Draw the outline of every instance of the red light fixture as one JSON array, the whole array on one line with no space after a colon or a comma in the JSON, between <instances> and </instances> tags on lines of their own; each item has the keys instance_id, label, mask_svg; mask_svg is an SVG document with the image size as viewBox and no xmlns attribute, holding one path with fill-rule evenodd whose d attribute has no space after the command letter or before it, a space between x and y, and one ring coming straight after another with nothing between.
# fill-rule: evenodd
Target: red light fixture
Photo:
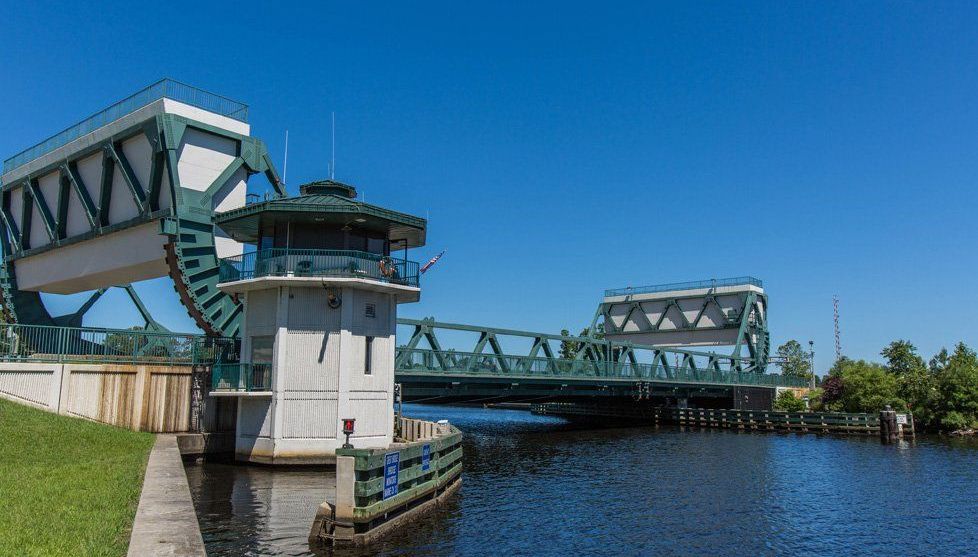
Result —
<instances>
[{"instance_id":1,"label":"red light fixture","mask_svg":"<svg viewBox=\"0 0 978 557\"><path fill-rule=\"evenodd\" d=\"M350 444L349 439L350 435L354 432L355 418L342 418L343 433L346 437L346 441L342 448L353 448L352 444Z\"/></svg>"}]
</instances>

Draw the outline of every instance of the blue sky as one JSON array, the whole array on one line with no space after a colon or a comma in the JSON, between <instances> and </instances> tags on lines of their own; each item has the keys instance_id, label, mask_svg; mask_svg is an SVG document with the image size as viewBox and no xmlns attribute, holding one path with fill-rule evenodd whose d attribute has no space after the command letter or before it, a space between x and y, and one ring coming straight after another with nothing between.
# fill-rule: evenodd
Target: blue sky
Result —
<instances>
[{"instance_id":1,"label":"blue sky","mask_svg":"<svg viewBox=\"0 0 978 557\"><path fill-rule=\"evenodd\" d=\"M841 296L843 353L874 359L883 345L898 337L913 340L926 356L959 340L978 345L974 210L978 169L978 9L967 3L634 3L311 3L307 4L109 3L54 4L5 1L0 102L0 154L11 155L165 75L249 103L253 133L265 140L281 167L284 130L290 130L289 187L327 175L330 111L337 117L337 179L356 184L368 201L430 218L429 246L413 256L421 261L445 248L447 256L425 276L422 303L401 307L401 315L545 331L586 326L604 288L751 274L763 279L768 293L773 341L814 339L820 371L833 359L832 294ZM147 303L166 325L182 331L193 327L167 282L138 285ZM135 317L121 292L96 305L88 323L107 325Z\"/></svg>"}]
</instances>

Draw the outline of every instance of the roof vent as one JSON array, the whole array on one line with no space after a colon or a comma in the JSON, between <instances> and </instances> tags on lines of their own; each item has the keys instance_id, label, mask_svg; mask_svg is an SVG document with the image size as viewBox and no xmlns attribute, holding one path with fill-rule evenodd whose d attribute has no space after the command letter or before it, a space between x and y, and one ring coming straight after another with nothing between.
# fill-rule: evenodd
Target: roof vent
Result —
<instances>
[{"instance_id":1,"label":"roof vent","mask_svg":"<svg viewBox=\"0 0 978 557\"><path fill-rule=\"evenodd\" d=\"M332 180L321 180L304 184L300 186L300 196L315 195L326 195L331 194L351 199L356 198L357 193L355 187Z\"/></svg>"}]
</instances>

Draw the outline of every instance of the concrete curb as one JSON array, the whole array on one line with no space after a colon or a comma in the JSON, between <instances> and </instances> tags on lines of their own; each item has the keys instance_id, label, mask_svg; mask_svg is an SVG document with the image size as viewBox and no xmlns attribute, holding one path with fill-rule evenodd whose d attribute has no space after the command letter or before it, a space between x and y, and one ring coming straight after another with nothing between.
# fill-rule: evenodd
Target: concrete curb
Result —
<instances>
[{"instance_id":1,"label":"concrete curb","mask_svg":"<svg viewBox=\"0 0 978 557\"><path fill-rule=\"evenodd\" d=\"M157 435L155 444L150 454L141 495L127 553L129 557L158 556L191 557L206 556L205 550L180 453L175 435Z\"/></svg>"}]
</instances>

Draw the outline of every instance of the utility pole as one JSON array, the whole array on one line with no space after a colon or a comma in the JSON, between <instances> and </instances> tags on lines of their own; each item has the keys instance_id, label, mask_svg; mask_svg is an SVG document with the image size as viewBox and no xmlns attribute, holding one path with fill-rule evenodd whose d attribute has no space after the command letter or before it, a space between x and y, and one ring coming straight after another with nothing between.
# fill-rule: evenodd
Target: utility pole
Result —
<instances>
[{"instance_id":1,"label":"utility pole","mask_svg":"<svg viewBox=\"0 0 978 557\"><path fill-rule=\"evenodd\" d=\"M839 299L838 295L834 295L833 298L834 322L835 349L836 357L836 361L839 361L842 357L842 352L840 335L839 316Z\"/></svg>"},{"instance_id":2,"label":"utility pole","mask_svg":"<svg viewBox=\"0 0 978 557\"><path fill-rule=\"evenodd\" d=\"M814 341L810 339L808 343L810 348L809 354L810 372L811 377L810 382L810 388L814 390L816 386L815 381L814 352Z\"/></svg>"}]
</instances>

